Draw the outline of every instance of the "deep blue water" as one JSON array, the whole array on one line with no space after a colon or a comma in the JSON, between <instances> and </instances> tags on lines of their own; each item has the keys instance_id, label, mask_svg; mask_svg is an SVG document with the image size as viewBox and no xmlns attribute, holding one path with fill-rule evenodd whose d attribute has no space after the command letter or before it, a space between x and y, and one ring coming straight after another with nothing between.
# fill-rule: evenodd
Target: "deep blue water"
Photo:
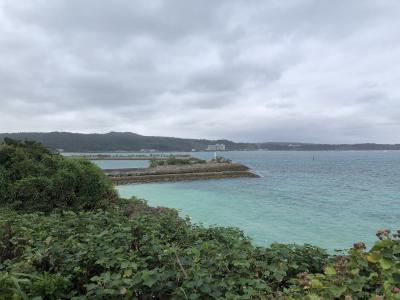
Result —
<instances>
[{"instance_id":1,"label":"deep blue water","mask_svg":"<svg viewBox=\"0 0 400 300\"><path fill-rule=\"evenodd\" d=\"M136 196L147 199L150 205L172 207L178 209L182 215L189 215L193 221L209 225L213 224L239 227L258 244L267 245L273 242L298 243L309 243L321 246L330 250L349 247L355 242L361 240L370 245L375 239L375 231L380 228L400 229L400 151L330 152L258 152L223 152L223 156L244 164L250 167L263 178L252 178L135 185L123 186L119 187L120 194L125 197ZM213 153L191 153L202 158L211 158Z\"/></svg>"}]
</instances>

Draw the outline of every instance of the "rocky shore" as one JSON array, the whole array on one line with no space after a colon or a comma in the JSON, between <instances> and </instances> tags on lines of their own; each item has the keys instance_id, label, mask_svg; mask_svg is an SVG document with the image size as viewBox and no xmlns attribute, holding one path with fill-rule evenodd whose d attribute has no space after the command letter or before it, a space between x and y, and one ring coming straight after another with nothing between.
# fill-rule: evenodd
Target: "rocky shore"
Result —
<instances>
[{"instance_id":1,"label":"rocky shore","mask_svg":"<svg viewBox=\"0 0 400 300\"><path fill-rule=\"evenodd\" d=\"M119 185L137 183L168 182L190 180L196 180L217 179L228 178L251 177L259 177L259 176L251 172L248 167L237 163L207 163L203 164L177 165L158 166L153 168L142 168L120 169L103 169L104 173L109 176L114 184Z\"/></svg>"}]
</instances>

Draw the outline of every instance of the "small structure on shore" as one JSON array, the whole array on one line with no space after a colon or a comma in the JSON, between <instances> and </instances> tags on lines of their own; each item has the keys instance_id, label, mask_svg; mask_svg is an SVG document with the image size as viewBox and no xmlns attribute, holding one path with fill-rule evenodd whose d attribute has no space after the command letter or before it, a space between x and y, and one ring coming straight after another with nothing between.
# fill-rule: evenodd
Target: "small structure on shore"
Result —
<instances>
[{"instance_id":1,"label":"small structure on shore","mask_svg":"<svg viewBox=\"0 0 400 300\"><path fill-rule=\"evenodd\" d=\"M225 151L226 148L224 144L217 144L213 145L208 145L207 149L205 150L208 151Z\"/></svg>"}]
</instances>

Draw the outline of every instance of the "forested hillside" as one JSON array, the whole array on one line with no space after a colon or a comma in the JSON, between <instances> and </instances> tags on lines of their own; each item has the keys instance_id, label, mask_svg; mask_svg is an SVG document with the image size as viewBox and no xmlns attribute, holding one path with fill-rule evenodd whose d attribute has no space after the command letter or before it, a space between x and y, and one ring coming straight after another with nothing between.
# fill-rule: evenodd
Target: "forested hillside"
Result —
<instances>
[{"instance_id":1,"label":"forested hillside","mask_svg":"<svg viewBox=\"0 0 400 300\"><path fill-rule=\"evenodd\" d=\"M145 136L134 133L126 132L112 132L104 134L87 134L63 132L50 132L48 133L4 133L0 134L0 142L6 137L18 140L31 140L39 142L52 150L63 149L68 152L84 152L107 151L139 151L143 149L154 149L160 151L190 151L194 149L198 151L202 151L206 149L208 145L219 143L225 144L227 150L269 150L308 151L331 150L345 151L346 150L400 150L400 144L391 145L387 144L322 144L279 142L251 143L238 143L224 139L220 140L192 139L188 139L169 137Z\"/></svg>"},{"instance_id":2,"label":"forested hillside","mask_svg":"<svg viewBox=\"0 0 400 300\"><path fill-rule=\"evenodd\" d=\"M62 132L52 132L50 133L22 133L0 134L0 140L7 137L19 140L32 140L40 142L47 147L51 149L62 149L73 152L88 151L139 151L142 149L154 149L162 151L191 151L192 149L205 150L208 144L223 143L231 149L238 149L235 143L224 140L218 141L172 138L174 137L161 137L143 136L138 134L126 132L112 132L104 134L86 134Z\"/></svg>"}]
</instances>

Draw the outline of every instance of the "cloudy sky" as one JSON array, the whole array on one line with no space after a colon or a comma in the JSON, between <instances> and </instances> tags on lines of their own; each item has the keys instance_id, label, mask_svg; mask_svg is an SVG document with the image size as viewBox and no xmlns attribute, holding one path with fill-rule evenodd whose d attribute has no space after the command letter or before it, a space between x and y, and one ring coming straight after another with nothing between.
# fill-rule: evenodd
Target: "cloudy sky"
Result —
<instances>
[{"instance_id":1,"label":"cloudy sky","mask_svg":"<svg viewBox=\"0 0 400 300\"><path fill-rule=\"evenodd\" d=\"M363 142L400 143L400 0L267 0L263 1L209 0L142 0L28 0L24 1L0 0L0 132L35 131L62 131L85 132L131 131L139 134L203 138L227 138L239 141L293 141L339 143Z\"/></svg>"}]
</instances>

